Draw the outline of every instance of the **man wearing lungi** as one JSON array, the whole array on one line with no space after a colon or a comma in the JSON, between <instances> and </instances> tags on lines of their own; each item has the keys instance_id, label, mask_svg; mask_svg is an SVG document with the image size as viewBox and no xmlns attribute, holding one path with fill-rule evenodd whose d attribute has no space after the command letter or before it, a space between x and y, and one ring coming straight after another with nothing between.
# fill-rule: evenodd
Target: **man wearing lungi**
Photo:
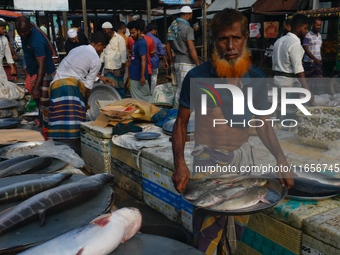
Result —
<instances>
[{"instance_id":1,"label":"man wearing lungi","mask_svg":"<svg viewBox=\"0 0 340 255\"><path fill-rule=\"evenodd\" d=\"M191 27L189 22L192 20L193 14L192 9L188 6L183 6L180 10L180 17L173 21L169 27L168 30L166 46L166 50L169 60L171 68L175 71L176 77L177 88L175 91L175 98L174 105L177 109L180 103L178 102L183 80L188 71L195 67L199 65L199 62L194 42L195 41L194 34L194 29ZM173 50L175 54L175 59L173 59L171 50Z\"/></svg>"},{"instance_id":2,"label":"man wearing lungi","mask_svg":"<svg viewBox=\"0 0 340 255\"><path fill-rule=\"evenodd\" d=\"M216 78L229 84L237 90L241 90L247 99L247 88L252 87L253 92L252 99L254 109L265 110L269 109L268 102L267 83L259 82L264 75L260 70L252 66L249 51L246 46L248 37L248 22L245 16L236 10L227 8L216 14L211 22L212 41L214 48L212 55L212 59L189 71L184 80L179 100L178 116L174 125L172 144L174 159L174 172L172 178L175 187L178 192L182 192L190 180L190 172L185 162L184 151L188 121L192 110L195 110L195 137L196 145L192 153L194 157L193 165L201 167L217 165L224 166L235 166L237 170L242 166L249 166L254 165L251 148L248 143L249 135L249 127L240 123L247 123L252 117L247 101L244 101L244 115L237 115L233 113L234 100L230 93L223 93L222 89L217 88L196 78ZM232 216L212 215L202 211L194 215L193 226L196 247L208 255L215 254L234 254L236 249L236 239L240 239L249 217L245 216ZM263 143L275 158L278 166L289 166L271 125L268 121L263 121L269 116L256 116L257 133ZM293 173L278 173L282 185L293 186ZM198 102L202 90L211 98L207 102L206 115L202 114L201 106ZM213 126L214 119L227 119L231 121L226 124ZM239 125L230 125L232 120ZM257 123L261 121L265 123L261 126Z\"/></svg>"},{"instance_id":3,"label":"man wearing lungi","mask_svg":"<svg viewBox=\"0 0 340 255\"><path fill-rule=\"evenodd\" d=\"M111 38L109 43L103 52L100 57L101 62L104 63L104 76L110 78L115 87L115 88L122 98L125 98L125 86L124 82L125 64L127 60L126 56L126 46L125 41L123 37L113 30L113 26L110 22L106 22L102 24L102 28L103 32L107 34Z\"/></svg>"},{"instance_id":4,"label":"man wearing lungi","mask_svg":"<svg viewBox=\"0 0 340 255\"><path fill-rule=\"evenodd\" d=\"M22 40L22 47L27 67L26 66L27 73L25 87L29 92L39 108L39 119L44 135L46 135L47 125L48 127L49 103L48 91L49 85L53 78L53 74L55 73L55 65L52 58L52 51L51 46L46 36L38 31L30 22L29 18L25 16L22 16L17 18L15 23L16 29Z\"/></svg>"},{"instance_id":5,"label":"man wearing lungi","mask_svg":"<svg viewBox=\"0 0 340 255\"><path fill-rule=\"evenodd\" d=\"M130 32L131 37L135 41L132 47L131 57L130 74L130 90L131 98L142 100L147 102L152 103L153 99L150 92L148 81L148 55L148 48L146 40L142 35L142 30L145 28L141 26L141 22L137 20L134 20L129 22L127 26Z\"/></svg>"},{"instance_id":6,"label":"man wearing lungi","mask_svg":"<svg viewBox=\"0 0 340 255\"><path fill-rule=\"evenodd\" d=\"M59 66L49 89L49 94L51 102L50 107L50 114L48 132L48 138L65 143L71 147L77 154L81 155L80 144L80 123L85 121L86 115L86 111L88 107L87 101L97 76L105 83L110 83L109 79L102 76L98 75L101 65L99 56L103 51L109 41L109 37L102 32L97 32L91 39L90 44L77 47L70 51L68 55L63 59Z\"/></svg>"}]
</instances>

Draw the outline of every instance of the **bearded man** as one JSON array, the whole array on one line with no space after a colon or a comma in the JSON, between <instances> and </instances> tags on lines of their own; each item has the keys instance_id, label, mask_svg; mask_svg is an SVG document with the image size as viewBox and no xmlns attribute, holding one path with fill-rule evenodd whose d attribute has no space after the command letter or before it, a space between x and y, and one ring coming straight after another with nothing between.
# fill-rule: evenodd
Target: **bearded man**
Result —
<instances>
[{"instance_id":1,"label":"bearded man","mask_svg":"<svg viewBox=\"0 0 340 255\"><path fill-rule=\"evenodd\" d=\"M259 79L264 77L263 73L252 65L249 51L246 46L248 35L248 22L245 16L236 10L227 8L215 15L211 22L212 41L214 46L212 59L190 70L184 80L179 100L180 104L176 121L174 125L172 144L175 167L172 178L175 187L178 192L183 191L190 179L190 172L185 162L184 151L188 121L192 110L195 111L195 147L192 153L194 157L194 170L216 165L225 166L232 166L239 170L244 166L254 165L251 147L248 143L249 135L249 128L247 123L253 117L246 99L244 103L239 100L235 102L229 90L214 87L214 84L229 84L232 90L242 91L244 98L252 97L253 107L258 110L269 110L267 84ZM193 223L195 240L197 248L207 254L234 254L236 249L236 239L240 239L249 217L244 215L236 217L221 215L211 215L205 210L195 210ZM269 116L256 116L257 133L263 143L275 158L278 166L289 166L279 144L270 122L266 120ZM278 173L281 184L286 185L290 188L294 183L292 178L294 174L289 173ZM244 115L237 115L232 112L237 105L244 108ZM206 93L206 112L204 115L202 104L198 100ZM216 119L229 120L223 125L213 125ZM202 178L202 173L192 171L192 178ZM252 93L248 93L248 88L252 88ZM216 78L209 82L208 78Z\"/></svg>"}]
</instances>

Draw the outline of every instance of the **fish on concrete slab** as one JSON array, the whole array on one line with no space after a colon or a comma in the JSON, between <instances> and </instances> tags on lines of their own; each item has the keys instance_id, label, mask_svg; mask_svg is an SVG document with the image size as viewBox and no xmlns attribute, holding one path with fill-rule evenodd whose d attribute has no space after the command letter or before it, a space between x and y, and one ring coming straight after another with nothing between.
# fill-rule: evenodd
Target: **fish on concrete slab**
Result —
<instances>
[{"instance_id":1,"label":"fish on concrete slab","mask_svg":"<svg viewBox=\"0 0 340 255\"><path fill-rule=\"evenodd\" d=\"M40 221L40 225L44 226L45 220L45 213L48 211L58 211L75 206L87 200L97 194L107 183L111 183L115 177L111 174L108 173L98 174L81 179L80 181L64 184L42 192L31 197L22 202L6 212L0 214L0 235L25 223L33 221L39 216Z\"/></svg>"},{"instance_id":2,"label":"fish on concrete slab","mask_svg":"<svg viewBox=\"0 0 340 255\"><path fill-rule=\"evenodd\" d=\"M125 208L119 209L109 214L105 214L96 218L88 225L74 229L48 241L20 253L17 255L34 255L38 254L51 255L74 255L78 254L85 255L105 255L110 253L118 247L120 243L123 243L133 237L141 227L142 220L142 216L140 212L137 208L129 208Z\"/></svg>"},{"instance_id":3,"label":"fish on concrete slab","mask_svg":"<svg viewBox=\"0 0 340 255\"><path fill-rule=\"evenodd\" d=\"M1 162L0 163L0 170L3 170L11 166L26 160L31 159L36 157L38 156L32 155L23 155L25 156L20 156L10 159L5 160Z\"/></svg>"},{"instance_id":4,"label":"fish on concrete slab","mask_svg":"<svg viewBox=\"0 0 340 255\"><path fill-rule=\"evenodd\" d=\"M25 173L29 173L43 169L51 165L53 161L53 158L49 157L37 157L29 159L26 160L13 165L1 171L0 172L0 178L11 176L18 175Z\"/></svg>"},{"instance_id":5,"label":"fish on concrete slab","mask_svg":"<svg viewBox=\"0 0 340 255\"><path fill-rule=\"evenodd\" d=\"M15 183L6 186L0 187L0 204L3 204L15 201L22 200L26 199L32 196L41 192L57 186L63 181L70 178L72 175L72 173L60 173L51 175L37 179L31 180Z\"/></svg>"}]
</instances>

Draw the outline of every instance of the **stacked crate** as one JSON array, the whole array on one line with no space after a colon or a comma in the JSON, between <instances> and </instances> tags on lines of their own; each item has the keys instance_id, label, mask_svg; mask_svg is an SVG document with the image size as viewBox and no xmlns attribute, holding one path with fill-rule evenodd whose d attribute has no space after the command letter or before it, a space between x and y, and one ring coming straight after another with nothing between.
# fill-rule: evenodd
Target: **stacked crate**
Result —
<instances>
[{"instance_id":1,"label":"stacked crate","mask_svg":"<svg viewBox=\"0 0 340 255\"><path fill-rule=\"evenodd\" d=\"M305 235L304 230L308 220L314 217L318 217L323 214L340 206L340 201L331 199L323 200L302 200L284 199L274 207L266 210L262 213L252 214L249 222L242 237L240 244L238 246L238 254L257 254L257 252L263 255L279 254L290 255L297 254L301 254L303 246L303 236Z\"/></svg>"},{"instance_id":2,"label":"stacked crate","mask_svg":"<svg viewBox=\"0 0 340 255\"><path fill-rule=\"evenodd\" d=\"M112 140L111 142L112 134L112 127L108 127L104 128L90 125L94 122L90 122L84 122L80 124L81 132L81 145L82 157L86 164L85 167L88 172L93 174L97 173L110 172L111 170L111 152Z\"/></svg>"}]
</instances>

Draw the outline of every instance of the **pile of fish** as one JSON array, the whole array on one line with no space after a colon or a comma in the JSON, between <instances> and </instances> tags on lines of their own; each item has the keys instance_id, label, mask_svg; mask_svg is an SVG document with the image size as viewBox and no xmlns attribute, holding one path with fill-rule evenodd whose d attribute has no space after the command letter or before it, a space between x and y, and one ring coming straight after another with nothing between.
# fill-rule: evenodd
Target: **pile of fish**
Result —
<instances>
[{"instance_id":1,"label":"pile of fish","mask_svg":"<svg viewBox=\"0 0 340 255\"><path fill-rule=\"evenodd\" d=\"M39 217L41 226L44 225L46 212L60 211L77 205L96 195L99 190L108 183L113 182L113 175L104 173L106 174L98 174L84 178L78 181L65 184L52 188L46 190L34 195L15 206L0 213L0 235L29 222L33 221ZM36 186L32 186L32 184L25 184L19 183L10 186L7 191L5 186L2 192L5 197L15 193L10 197L16 198L21 197L25 197L29 191L40 185L39 182ZM55 186L62 180L71 177L67 174L61 174L55 178ZM23 194L18 194L19 188ZM42 191L45 188L41 188Z\"/></svg>"},{"instance_id":2,"label":"pile of fish","mask_svg":"<svg viewBox=\"0 0 340 255\"><path fill-rule=\"evenodd\" d=\"M35 173L48 167L52 164L53 160L53 158L49 157L40 157L32 155L24 155L26 156L21 156L3 161L0 162L0 178L17 175L31 173Z\"/></svg>"},{"instance_id":3,"label":"pile of fish","mask_svg":"<svg viewBox=\"0 0 340 255\"><path fill-rule=\"evenodd\" d=\"M184 197L192 203L193 205L204 208L221 211L228 211L242 209L253 206L260 202L269 204L271 203L264 198L268 192L268 188L264 186L267 184L267 179L263 178L254 178L239 176L234 176L229 178L205 179L197 180L189 183L184 193Z\"/></svg>"},{"instance_id":4,"label":"pile of fish","mask_svg":"<svg viewBox=\"0 0 340 255\"><path fill-rule=\"evenodd\" d=\"M100 216L95 219L88 225L80 227L61 235L46 242L18 254L21 255L34 255L39 254L50 255L73 255L77 254L86 255L105 255L110 253L117 248L120 243L123 243L133 237L141 227L142 217L138 209L134 208L122 208L111 213Z\"/></svg>"}]
</instances>

